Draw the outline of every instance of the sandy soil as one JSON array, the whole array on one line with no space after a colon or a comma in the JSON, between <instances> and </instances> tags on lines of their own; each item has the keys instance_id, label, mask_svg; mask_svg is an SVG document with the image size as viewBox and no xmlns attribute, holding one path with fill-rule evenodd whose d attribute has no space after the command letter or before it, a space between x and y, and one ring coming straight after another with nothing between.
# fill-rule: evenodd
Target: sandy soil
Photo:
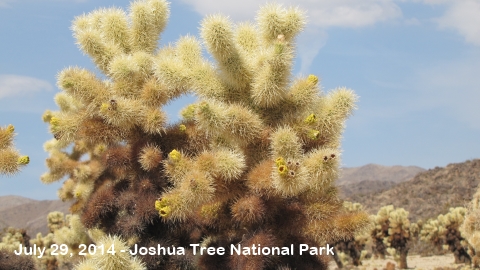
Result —
<instances>
[{"instance_id":1,"label":"sandy soil","mask_svg":"<svg viewBox=\"0 0 480 270\"><path fill-rule=\"evenodd\" d=\"M463 264L454 264L454 258L452 254L447 254L445 255L437 256L421 257L417 255L408 256L407 261L408 269L427 270L432 270L438 267L448 267L453 269L457 269L465 265ZM385 269L388 261L397 265L393 258L387 256L387 258L383 260L381 259L367 259L362 261L363 265L356 268L350 268L346 267L343 269L373 270L374 269L380 270ZM329 269L338 269L334 261L331 261Z\"/></svg>"}]
</instances>

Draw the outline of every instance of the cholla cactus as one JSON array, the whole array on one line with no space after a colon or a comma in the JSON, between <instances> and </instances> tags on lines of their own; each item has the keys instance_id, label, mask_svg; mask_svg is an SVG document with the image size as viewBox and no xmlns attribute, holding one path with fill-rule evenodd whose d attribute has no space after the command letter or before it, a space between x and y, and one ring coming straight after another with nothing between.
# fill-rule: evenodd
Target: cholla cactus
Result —
<instances>
[{"instance_id":1,"label":"cholla cactus","mask_svg":"<svg viewBox=\"0 0 480 270\"><path fill-rule=\"evenodd\" d=\"M444 240L443 236L445 232L445 228L441 225L439 220L437 219L429 219L424 225L421 231L420 232L420 240L431 243L440 251L445 243L445 238Z\"/></svg>"},{"instance_id":2,"label":"cholla cactus","mask_svg":"<svg viewBox=\"0 0 480 270\"><path fill-rule=\"evenodd\" d=\"M467 210L464 221L459 229L473 249L470 254L472 257L472 262L474 267L480 267L480 256L479 258L480 250L480 189L478 189L468 207Z\"/></svg>"},{"instance_id":3,"label":"cholla cactus","mask_svg":"<svg viewBox=\"0 0 480 270\"><path fill-rule=\"evenodd\" d=\"M393 205L389 205L387 206L381 207L376 215L371 216L371 218L374 222L374 226L371 231L371 235L373 242L372 250L375 258L379 258L384 259L386 255L387 251L386 249L387 247L384 242L384 240L388 235L389 223L390 223L389 219L390 211L391 213L394 209Z\"/></svg>"},{"instance_id":4,"label":"cholla cactus","mask_svg":"<svg viewBox=\"0 0 480 270\"><path fill-rule=\"evenodd\" d=\"M30 256L23 255L19 256L14 253L13 250L18 250L20 244L24 247L29 247L29 241L30 237L25 233L27 232L23 229L7 228L1 236L2 236L2 242L0 242L0 269L19 270L32 270L36 269L34 262Z\"/></svg>"},{"instance_id":5,"label":"cholla cactus","mask_svg":"<svg viewBox=\"0 0 480 270\"><path fill-rule=\"evenodd\" d=\"M73 256L70 256L70 254L62 255L57 256L57 259L61 265L66 265L70 266L74 265L82 260L84 256L78 255L82 244L88 247L92 242L92 241L87 233L85 228L81 222L79 215L66 215L64 222L65 226L59 228L53 232L53 240L56 244L61 245L66 245Z\"/></svg>"},{"instance_id":6,"label":"cholla cactus","mask_svg":"<svg viewBox=\"0 0 480 270\"><path fill-rule=\"evenodd\" d=\"M43 257L32 256L36 266L36 269L41 270L55 270L64 265L57 260L57 257L51 254L52 250L53 252L52 245L55 244L53 237L53 233L49 233L43 237L41 233L38 233L35 238L30 240L30 246L35 246L41 249L45 248L45 253Z\"/></svg>"},{"instance_id":7,"label":"cholla cactus","mask_svg":"<svg viewBox=\"0 0 480 270\"><path fill-rule=\"evenodd\" d=\"M407 245L411 238L410 229L410 222L408 219L408 212L401 208L395 209L393 205L389 205L381 208L374 218L375 226L371 233L372 237L374 240L374 252L384 257L387 251L392 254L392 252L394 256L399 262L399 268L403 269L407 268L407 256L409 247Z\"/></svg>"},{"instance_id":8,"label":"cholla cactus","mask_svg":"<svg viewBox=\"0 0 480 270\"><path fill-rule=\"evenodd\" d=\"M436 220L429 220L424 226L421 232L422 241L431 241L436 244L448 246L448 248L454 255L455 259L455 263L464 263L471 264L471 259L467 252L467 245L464 240L465 240L460 231L460 226L464 221L466 212L466 208L462 207L458 207L454 208L450 208L449 213L443 215L439 215Z\"/></svg>"},{"instance_id":9,"label":"cholla cactus","mask_svg":"<svg viewBox=\"0 0 480 270\"><path fill-rule=\"evenodd\" d=\"M10 227L8 228L7 228L2 238L2 242L0 242L0 249L10 251L18 250L20 244L29 247L29 241L30 237L26 234L26 230L24 229L18 229Z\"/></svg>"},{"instance_id":10,"label":"cholla cactus","mask_svg":"<svg viewBox=\"0 0 480 270\"><path fill-rule=\"evenodd\" d=\"M6 128L0 127L0 175L11 175L17 173L21 167L29 163L29 156L21 156L18 151L14 148L13 143L13 139L15 135L14 130L15 130L13 125L8 125Z\"/></svg>"},{"instance_id":11,"label":"cholla cactus","mask_svg":"<svg viewBox=\"0 0 480 270\"><path fill-rule=\"evenodd\" d=\"M45 248L45 254L40 258L33 256L38 270L72 269L73 265L79 262L84 257L79 255L80 247L81 244L89 245L92 242L86 232L86 230L81 223L78 215L68 215L65 217L63 213L56 211L48 214L47 221L50 232L44 236L40 233L37 234L36 238L30 240L30 246L35 246L42 249ZM61 251L56 247L52 246L54 243L60 247L65 244L69 252L65 254L62 254L65 249L63 246ZM58 255L52 255L52 251L56 251Z\"/></svg>"},{"instance_id":12,"label":"cholla cactus","mask_svg":"<svg viewBox=\"0 0 480 270\"><path fill-rule=\"evenodd\" d=\"M371 240L370 232L373 228L373 219L369 226L362 230L357 232L353 238L341 240L335 243L335 247L336 251L340 253L338 258L334 257L338 267L341 268L345 265L351 262L355 266L363 265L361 262L368 252L365 249L366 244ZM354 203L345 201L343 205L344 207L344 211L351 213L359 212L363 211L363 206L359 203Z\"/></svg>"},{"instance_id":13,"label":"cholla cactus","mask_svg":"<svg viewBox=\"0 0 480 270\"><path fill-rule=\"evenodd\" d=\"M128 246L126 242L119 238L115 236L106 236L98 240L97 245L102 245L106 248L104 253L99 252L95 252L92 256L78 264L75 269L78 270L86 270L107 269L130 270L145 270L146 268L144 264L135 257L132 258L127 250L128 250Z\"/></svg>"},{"instance_id":14,"label":"cholla cactus","mask_svg":"<svg viewBox=\"0 0 480 270\"><path fill-rule=\"evenodd\" d=\"M52 233L61 228L65 225L64 215L63 213L58 211L53 211L55 212L50 212L47 216L47 225L51 233Z\"/></svg>"},{"instance_id":15,"label":"cholla cactus","mask_svg":"<svg viewBox=\"0 0 480 270\"><path fill-rule=\"evenodd\" d=\"M54 232L65 225L64 222L64 214L61 212L56 211L50 212L47 216L47 225L49 229L49 233L43 237L42 233L37 233L36 237L30 240L30 246L35 246L41 249L45 248L46 251L44 255L40 258L33 256L37 269L42 270L53 270L58 269L58 266L62 266L57 259L57 257L51 254L52 250L52 245L55 244L54 237Z\"/></svg>"},{"instance_id":16,"label":"cholla cactus","mask_svg":"<svg viewBox=\"0 0 480 270\"><path fill-rule=\"evenodd\" d=\"M60 108L59 112L47 111L43 116L55 138L44 145L51 154L47 162L50 171L42 176L42 182L49 183L68 177L58 194L61 199L75 201L70 211L81 216L81 221L88 230L119 236L129 245L186 247L188 254L171 256L140 256L148 268L202 268L259 269L281 265L288 267L324 269L327 265L323 256L299 256L298 252L287 256L217 256L205 255L193 259L190 243L200 243L204 247L223 247L229 250L231 245L272 247L305 244L317 246L350 238L368 223L368 216L360 211L344 213L334 184L340 162L340 140L345 121L355 107L356 95L350 90L341 87L327 94L321 92L318 78L313 75L295 79L291 77L295 37L304 27L303 13L296 9L269 4L259 11L257 25L249 23L234 25L226 17L218 15L208 17L202 22L201 35L203 42L216 61L216 66L201 57L201 41L191 36L183 37L174 45L157 49L157 39L168 18L168 4L163 0L145 0L132 3L128 14L117 8L104 9L76 18L73 25L74 34L82 50L89 55L108 79L103 81L93 73L77 67L67 68L58 75L58 85L63 91L54 98ZM201 100L182 110L183 121L168 126L161 106L188 91L196 93ZM87 269L88 261L80 267Z\"/></svg>"},{"instance_id":17,"label":"cholla cactus","mask_svg":"<svg viewBox=\"0 0 480 270\"><path fill-rule=\"evenodd\" d=\"M30 257L24 256L18 256L13 253L6 250L0 249L0 269L17 270L36 270L34 262L32 261Z\"/></svg>"}]
</instances>

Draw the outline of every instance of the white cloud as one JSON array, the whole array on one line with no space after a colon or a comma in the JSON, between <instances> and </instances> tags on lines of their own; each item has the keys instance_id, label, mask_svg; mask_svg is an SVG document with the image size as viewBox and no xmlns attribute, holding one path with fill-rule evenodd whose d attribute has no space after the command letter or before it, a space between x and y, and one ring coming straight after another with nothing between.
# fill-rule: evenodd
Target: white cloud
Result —
<instances>
[{"instance_id":1,"label":"white cloud","mask_svg":"<svg viewBox=\"0 0 480 270\"><path fill-rule=\"evenodd\" d=\"M328 36L326 30L316 27L308 27L298 36L298 55L301 61L299 74L305 75L309 73L309 69L319 51L325 44Z\"/></svg>"},{"instance_id":2,"label":"white cloud","mask_svg":"<svg viewBox=\"0 0 480 270\"><path fill-rule=\"evenodd\" d=\"M23 96L34 92L45 91L49 91L53 90L52 85L46 81L30 77L17 75L0 75L0 99L10 97L19 96Z\"/></svg>"},{"instance_id":3,"label":"white cloud","mask_svg":"<svg viewBox=\"0 0 480 270\"><path fill-rule=\"evenodd\" d=\"M339 26L346 27L359 27L371 25L377 22L386 20L400 16L401 12L400 8L395 4L393 0L364 0L360 1L356 0L281 0L276 2L289 6L297 6L306 11L309 18L309 23L321 27ZM253 19L260 6L264 5L267 1L248 0L236 1L200 0L180 0L186 3L192 5L197 12L203 15L218 13L229 15L233 20L242 20Z\"/></svg>"},{"instance_id":4,"label":"white cloud","mask_svg":"<svg viewBox=\"0 0 480 270\"><path fill-rule=\"evenodd\" d=\"M5 7L9 7L9 4L7 4L16 0L0 0L0 8Z\"/></svg>"},{"instance_id":5,"label":"white cloud","mask_svg":"<svg viewBox=\"0 0 480 270\"><path fill-rule=\"evenodd\" d=\"M444 15L436 20L441 28L450 28L455 30L459 32L464 37L467 42L472 43L476 45L480 45L480 1L470 0L457 0L452 2Z\"/></svg>"},{"instance_id":6,"label":"white cloud","mask_svg":"<svg viewBox=\"0 0 480 270\"><path fill-rule=\"evenodd\" d=\"M313 24L322 27L330 27L334 26L347 27L362 27L372 25L378 22L400 17L402 13L400 9L393 1L387 0L365 0L361 1L355 0L332 0L310 1L303 0L305 1L290 1L293 5L297 4L302 8L308 9L309 21Z\"/></svg>"},{"instance_id":7,"label":"white cloud","mask_svg":"<svg viewBox=\"0 0 480 270\"><path fill-rule=\"evenodd\" d=\"M405 19L404 21L405 25L410 26L416 26L421 25L421 23L419 19L415 18L408 18L410 19Z\"/></svg>"},{"instance_id":8,"label":"white cloud","mask_svg":"<svg viewBox=\"0 0 480 270\"><path fill-rule=\"evenodd\" d=\"M296 6L306 11L308 26L306 30L301 35L298 40L299 54L301 61L301 72L306 74L313 60L318 53L321 47L325 44L327 35L326 29L330 27L342 27L355 28L369 26L379 22L399 17L401 17L401 10L394 2L394 0L285 0L278 0L274 2L283 4L286 6ZM227 15L235 21L254 20L259 7L270 1L247 0L235 1L201 0L180 0L193 6L194 10L203 15L219 13Z\"/></svg>"},{"instance_id":9,"label":"white cloud","mask_svg":"<svg viewBox=\"0 0 480 270\"><path fill-rule=\"evenodd\" d=\"M440 17L432 19L442 29L453 29L463 36L467 42L477 45L480 45L480 0L399 0L406 3L406 1L421 2L431 5L443 5L446 9L445 13Z\"/></svg>"}]
</instances>

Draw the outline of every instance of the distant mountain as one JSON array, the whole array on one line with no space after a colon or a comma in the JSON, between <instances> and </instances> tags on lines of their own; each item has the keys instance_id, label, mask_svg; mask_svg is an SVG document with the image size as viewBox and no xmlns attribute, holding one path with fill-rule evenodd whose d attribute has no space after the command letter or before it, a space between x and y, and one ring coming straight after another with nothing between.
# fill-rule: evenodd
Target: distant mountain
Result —
<instances>
[{"instance_id":1,"label":"distant mountain","mask_svg":"<svg viewBox=\"0 0 480 270\"><path fill-rule=\"evenodd\" d=\"M464 206L472 197L480 180L480 159L454 164L450 164L442 169L438 167L428 170L413 166L384 166L373 164L369 164L361 167L341 169L341 176L337 181L341 197L347 200L358 202L364 205L367 211L373 214L377 212L380 207L390 204L404 208L409 211L412 222L422 218L434 217L441 213L446 213L449 207ZM49 200L39 201L17 196L0 196L0 230L8 226L27 229L28 234L33 238L39 232L45 235L48 231L46 218L49 212L58 211L68 214L70 203L65 203L58 200Z\"/></svg>"},{"instance_id":2,"label":"distant mountain","mask_svg":"<svg viewBox=\"0 0 480 270\"><path fill-rule=\"evenodd\" d=\"M60 211L67 214L71 203L65 203L59 200L47 200L39 201L18 196L0 196L0 231L6 227L24 228L31 237L34 237L39 232L45 235L48 231L47 222L47 214L54 211Z\"/></svg>"},{"instance_id":3,"label":"distant mountain","mask_svg":"<svg viewBox=\"0 0 480 270\"><path fill-rule=\"evenodd\" d=\"M19 205L27 203L34 202L35 200L19 196L9 195L7 196L1 196L0 199L0 211ZM1 216L0 218L1 220Z\"/></svg>"},{"instance_id":4,"label":"distant mountain","mask_svg":"<svg viewBox=\"0 0 480 270\"><path fill-rule=\"evenodd\" d=\"M409 216L411 221L416 221L420 218L424 220L437 216L442 213L446 213L450 207L465 206L472 198L480 181L480 159L476 159L460 163L450 164L445 167L437 167L417 174L413 179L394 185L390 189L380 192L359 193L350 195L347 199L363 204L367 211L373 214L377 212L379 208L385 205L392 204L396 207L404 207L410 214Z\"/></svg>"},{"instance_id":5,"label":"distant mountain","mask_svg":"<svg viewBox=\"0 0 480 270\"><path fill-rule=\"evenodd\" d=\"M378 192L386 190L394 186L399 183L409 180L419 173L425 171L425 169L414 166L385 166L374 164L368 164L364 166L349 168L342 168L340 172L340 177L336 183L339 188L341 197L345 199L349 199L354 195L358 195L373 192Z\"/></svg>"}]
</instances>

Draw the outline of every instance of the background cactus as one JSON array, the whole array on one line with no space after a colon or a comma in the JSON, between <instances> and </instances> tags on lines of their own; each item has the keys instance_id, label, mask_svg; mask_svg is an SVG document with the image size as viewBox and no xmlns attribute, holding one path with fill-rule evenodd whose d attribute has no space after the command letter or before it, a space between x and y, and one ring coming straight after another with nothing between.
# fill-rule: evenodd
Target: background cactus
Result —
<instances>
[{"instance_id":1,"label":"background cactus","mask_svg":"<svg viewBox=\"0 0 480 270\"><path fill-rule=\"evenodd\" d=\"M140 256L144 264L136 264L138 268L158 269L198 267L203 268L255 269L272 268L280 265L293 268L326 269L326 257L312 255L252 256L193 256L189 243L200 243L204 247L223 247L228 250L233 245L272 247L305 244L316 246L351 238L370 221L362 211L344 212L334 184L340 162L340 140L345 121L355 107L356 95L349 89L339 88L326 94L321 91L318 78L314 75L293 79L291 75L294 55L294 40L305 24L302 11L269 4L259 11L256 25L249 23L235 25L226 17L217 15L204 18L201 28L202 41L191 36L182 37L176 44L157 49L157 40L168 19L168 4L162 0L133 1L128 15L118 8L103 9L75 18L72 29L81 49L92 58L97 67L109 79L103 80L92 72L76 67L67 68L58 74L58 85L63 91L54 98L61 111L47 111L43 116L55 138L44 145L50 156L46 163L50 171L42 175L42 182L49 183L68 177L57 194L64 200L73 200L72 213L79 215L84 226L91 231L115 236L109 239L92 237L94 241L120 241L124 245L185 247L188 254L169 256ZM169 125L161 106L189 91L198 95L199 101L182 110L183 120ZM201 56L203 42L217 63L213 65ZM93 258L81 264L77 269L87 269ZM119 257L111 260L130 261L135 259Z\"/></svg>"},{"instance_id":2,"label":"background cactus","mask_svg":"<svg viewBox=\"0 0 480 270\"><path fill-rule=\"evenodd\" d=\"M460 227L465 218L466 208L462 207L457 207L455 208L451 208L447 214L438 216L436 220L429 220L424 226L421 232L422 238L425 240L448 246L448 248L454 255L455 259L455 263L462 263L471 264L471 258L467 252L467 245L460 231Z\"/></svg>"},{"instance_id":3,"label":"background cactus","mask_svg":"<svg viewBox=\"0 0 480 270\"><path fill-rule=\"evenodd\" d=\"M75 267L75 269L80 270L105 269L132 270L145 270L146 268L144 264L135 257L132 258L128 252L123 252L120 250L128 250L128 244L115 236L105 236L97 241L97 245L102 245L107 248L113 247L108 254L104 253L98 252L88 257Z\"/></svg>"},{"instance_id":4,"label":"background cactus","mask_svg":"<svg viewBox=\"0 0 480 270\"><path fill-rule=\"evenodd\" d=\"M11 175L17 173L21 167L29 163L29 156L21 156L18 151L14 148L13 141L15 135L14 130L15 132L14 126L10 124L6 127L0 127L0 175Z\"/></svg>"},{"instance_id":5,"label":"background cactus","mask_svg":"<svg viewBox=\"0 0 480 270\"><path fill-rule=\"evenodd\" d=\"M42 249L45 248L45 253L40 259L36 256L32 256L38 270L72 269L74 265L78 263L85 256L79 256L78 253L80 244L84 244L89 245L91 241L87 234L85 229L81 223L80 218L76 215L68 215L65 217L63 213L57 211L47 214L47 224L50 231L47 235L44 236L39 232L34 239L29 240L30 246L35 246ZM69 253L65 254L61 253L66 249L60 245L67 245ZM53 255L51 254L54 249L59 255ZM51 246L55 244L59 246L57 247Z\"/></svg>"},{"instance_id":6,"label":"background cactus","mask_svg":"<svg viewBox=\"0 0 480 270\"><path fill-rule=\"evenodd\" d=\"M36 269L43 270L69 269L63 267L67 265L65 265L55 256L51 254L52 250L52 245L55 244L53 237L53 233L49 233L43 237L41 233L38 233L35 238L30 240L30 246L35 246L41 248L46 250L44 255L40 259L36 256L31 257L35 260Z\"/></svg>"},{"instance_id":7,"label":"background cactus","mask_svg":"<svg viewBox=\"0 0 480 270\"><path fill-rule=\"evenodd\" d=\"M464 221L461 226L460 230L462 234L466 239L471 246L473 250L471 250L470 254L472 258L473 267L480 267L480 259L479 255L480 251L480 189L478 189L468 207L467 210Z\"/></svg>"},{"instance_id":8,"label":"background cactus","mask_svg":"<svg viewBox=\"0 0 480 270\"><path fill-rule=\"evenodd\" d=\"M2 235L2 242L0 242L0 249L10 251L18 250L19 245L21 244L21 245L29 247L29 243L30 237L27 235L26 230L9 227L5 231Z\"/></svg>"},{"instance_id":9,"label":"background cactus","mask_svg":"<svg viewBox=\"0 0 480 270\"><path fill-rule=\"evenodd\" d=\"M371 242L370 239L371 239L370 232L373 228L373 219L369 226L355 234L354 238L346 239L341 240L335 243L335 250L339 253L338 256L333 256L336 262L338 267L341 268L345 265L350 263L355 266L362 265L361 260L365 257L368 252L365 249L367 242ZM363 205L346 201L343 203L344 211L349 212L358 212L363 211Z\"/></svg>"},{"instance_id":10,"label":"background cactus","mask_svg":"<svg viewBox=\"0 0 480 270\"><path fill-rule=\"evenodd\" d=\"M0 236L2 236L2 240L0 243L0 269L23 270L32 270L36 269L35 264L31 256L22 255L20 256L16 255L13 251L18 249L20 244L29 247L29 241L30 237L26 234L26 230L22 229L17 229L9 227L10 228L5 229L3 233L0 233Z\"/></svg>"},{"instance_id":11,"label":"background cactus","mask_svg":"<svg viewBox=\"0 0 480 270\"><path fill-rule=\"evenodd\" d=\"M374 218L375 226L371 233L374 243L373 248L377 255L384 258L387 251L393 255L399 261L399 268L403 269L407 268L407 256L409 248L408 243L411 239L410 228L410 222L408 219L408 212L401 208L395 209L393 205L389 205L381 208Z\"/></svg>"}]
</instances>

